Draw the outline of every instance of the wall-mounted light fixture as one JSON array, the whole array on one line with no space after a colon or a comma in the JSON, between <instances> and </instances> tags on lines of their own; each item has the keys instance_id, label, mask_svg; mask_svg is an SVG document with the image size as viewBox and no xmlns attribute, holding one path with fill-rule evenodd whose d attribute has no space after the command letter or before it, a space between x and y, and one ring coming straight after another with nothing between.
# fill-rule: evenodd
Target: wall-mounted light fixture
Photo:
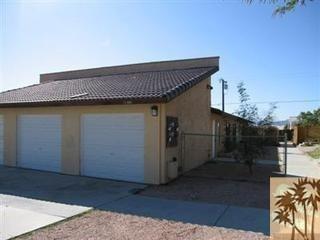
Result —
<instances>
[{"instance_id":1,"label":"wall-mounted light fixture","mask_svg":"<svg viewBox=\"0 0 320 240\"><path fill-rule=\"evenodd\" d=\"M212 90L214 88L209 84L207 84L207 89Z\"/></svg>"},{"instance_id":2,"label":"wall-mounted light fixture","mask_svg":"<svg viewBox=\"0 0 320 240\"><path fill-rule=\"evenodd\" d=\"M159 116L158 115L158 106L155 105L151 107L151 113L153 117Z\"/></svg>"}]
</instances>

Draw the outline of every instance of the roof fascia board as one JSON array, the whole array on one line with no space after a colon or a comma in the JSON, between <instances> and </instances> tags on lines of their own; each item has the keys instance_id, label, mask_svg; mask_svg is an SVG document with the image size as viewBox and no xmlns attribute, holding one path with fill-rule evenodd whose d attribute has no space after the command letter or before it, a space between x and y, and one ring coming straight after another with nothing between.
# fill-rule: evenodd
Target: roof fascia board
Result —
<instances>
[{"instance_id":1,"label":"roof fascia board","mask_svg":"<svg viewBox=\"0 0 320 240\"><path fill-rule=\"evenodd\" d=\"M50 73L40 74L40 83L44 83L61 80L74 79L105 76L108 75L125 74L141 72L160 71L166 71L183 69L187 69L205 67L215 67L219 66L219 57L208 57L206 58L201 58L178 60L168 61L154 62L133 64L116 66L96 68L69 71Z\"/></svg>"}]
</instances>

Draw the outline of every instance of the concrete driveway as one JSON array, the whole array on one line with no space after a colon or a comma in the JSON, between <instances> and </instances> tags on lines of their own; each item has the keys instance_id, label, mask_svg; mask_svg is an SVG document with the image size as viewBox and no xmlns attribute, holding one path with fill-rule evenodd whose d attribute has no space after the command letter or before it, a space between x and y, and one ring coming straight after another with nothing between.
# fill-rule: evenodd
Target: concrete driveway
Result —
<instances>
[{"instance_id":1,"label":"concrete driveway","mask_svg":"<svg viewBox=\"0 0 320 240\"><path fill-rule=\"evenodd\" d=\"M308 156L304 153L297 147L289 147L287 150L288 154L287 159L287 174L292 176L309 177L316 178L320 178L320 165L318 161Z\"/></svg>"},{"instance_id":2,"label":"concrete driveway","mask_svg":"<svg viewBox=\"0 0 320 240\"><path fill-rule=\"evenodd\" d=\"M132 183L114 181L83 177L66 175L37 171L6 167L0 166L0 239L7 239L45 226L65 219L75 215L89 210L118 200L131 195L136 191L145 187L145 185Z\"/></svg>"}]
</instances>

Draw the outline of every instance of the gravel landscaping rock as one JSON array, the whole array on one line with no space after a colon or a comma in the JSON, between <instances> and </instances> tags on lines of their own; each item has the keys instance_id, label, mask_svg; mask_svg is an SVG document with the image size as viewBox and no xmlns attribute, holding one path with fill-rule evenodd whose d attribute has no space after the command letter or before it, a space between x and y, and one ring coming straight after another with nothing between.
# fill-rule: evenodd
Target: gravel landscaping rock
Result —
<instances>
[{"instance_id":1,"label":"gravel landscaping rock","mask_svg":"<svg viewBox=\"0 0 320 240\"><path fill-rule=\"evenodd\" d=\"M269 180L270 176L279 176L278 172L280 168L273 166L254 166L254 174L250 176L247 166L242 164L230 163L218 163L216 164L210 163L202 166L189 172L177 179L166 185L154 186L150 186L143 190L140 194L146 196L188 201L197 201L211 203L233 205L245 207L252 207L269 209Z\"/></svg>"},{"instance_id":2,"label":"gravel landscaping rock","mask_svg":"<svg viewBox=\"0 0 320 240\"><path fill-rule=\"evenodd\" d=\"M136 216L96 210L86 214L44 229L39 230L28 235L16 238L22 240L44 240L64 239L73 240L83 239L108 240L134 240L138 239L151 240L199 240L266 240L270 238L259 233L248 232L218 227L211 227L157 219Z\"/></svg>"},{"instance_id":3,"label":"gravel landscaping rock","mask_svg":"<svg viewBox=\"0 0 320 240\"><path fill-rule=\"evenodd\" d=\"M140 193L141 195L153 197L187 201L197 201L209 203L233 205L247 207L263 208L268 209L269 207L269 185L265 183L258 183L223 180L219 180L207 178L193 177L180 177L179 179L167 185L157 186L150 186Z\"/></svg>"},{"instance_id":4,"label":"gravel landscaping rock","mask_svg":"<svg viewBox=\"0 0 320 240\"><path fill-rule=\"evenodd\" d=\"M238 163L209 162L203 165L184 174L184 176L195 177L201 177L218 179L223 180L233 180L253 182L260 182L269 183L269 177L277 177L282 176L281 170L280 166L268 165L253 165L253 172L252 176L249 172L248 166L244 164Z\"/></svg>"}]
</instances>

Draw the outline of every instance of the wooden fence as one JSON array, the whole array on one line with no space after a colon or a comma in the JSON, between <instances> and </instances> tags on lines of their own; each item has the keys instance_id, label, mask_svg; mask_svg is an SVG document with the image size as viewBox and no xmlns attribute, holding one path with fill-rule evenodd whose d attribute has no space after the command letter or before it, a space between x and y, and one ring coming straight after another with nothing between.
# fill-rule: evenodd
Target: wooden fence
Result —
<instances>
[{"instance_id":1,"label":"wooden fence","mask_svg":"<svg viewBox=\"0 0 320 240\"><path fill-rule=\"evenodd\" d=\"M293 143L297 145L297 144L308 141L320 142L320 126L312 126L308 127L296 126L294 128L293 139Z\"/></svg>"}]
</instances>

